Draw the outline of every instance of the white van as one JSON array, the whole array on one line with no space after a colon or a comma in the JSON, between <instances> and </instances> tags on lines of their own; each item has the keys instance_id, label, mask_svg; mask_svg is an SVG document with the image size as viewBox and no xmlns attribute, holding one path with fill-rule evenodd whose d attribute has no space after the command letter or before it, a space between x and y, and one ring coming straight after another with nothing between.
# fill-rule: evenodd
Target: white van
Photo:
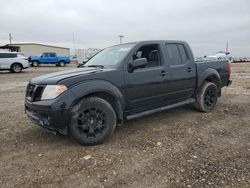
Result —
<instances>
[{"instance_id":1,"label":"white van","mask_svg":"<svg viewBox=\"0 0 250 188\"><path fill-rule=\"evenodd\" d=\"M8 70L14 73L18 73L22 71L22 69L28 68L29 66L28 58L27 58L20 53L16 52L0 52L0 70Z\"/></svg>"}]
</instances>

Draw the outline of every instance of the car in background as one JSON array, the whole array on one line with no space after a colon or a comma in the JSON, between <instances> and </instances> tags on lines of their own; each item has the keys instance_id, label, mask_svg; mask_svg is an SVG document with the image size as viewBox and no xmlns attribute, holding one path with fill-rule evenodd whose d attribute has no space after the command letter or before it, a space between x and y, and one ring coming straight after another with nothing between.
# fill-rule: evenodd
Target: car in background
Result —
<instances>
[{"instance_id":1,"label":"car in background","mask_svg":"<svg viewBox=\"0 0 250 188\"><path fill-rule=\"evenodd\" d=\"M28 58L24 56L23 55L22 53L14 52L0 52L0 70L9 70L11 72L15 73L19 73L24 69L28 68L29 66Z\"/></svg>"},{"instance_id":2,"label":"car in background","mask_svg":"<svg viewBox=\"0 0 250 188\"><path fill-rule=\"evenodd\" d=\"M72 55L71 57L70 55L70 59L71 63L78 64L77 56L76 55Z\"/></svg>"},{"instance_id":3,"label":"car in background","mask_svg":"<svg viewBox=\"0 0 250 188\"><path fill-rule=\"evenodd\" d=\"M37 67L41 64L55 64L57 66L61 66L61 67L65 66L65 65L70 63L70 57L68 56L56 56L58 55L54 52L45 52L38 56L33 56L29 57L29 61L32 67Z\"/></svg>"},{"instance_id":4,"label":"car in background","mask_svg":"<svg viewBox=\"0 0 250 188\"><path fill-rule=\"evenodd\" d=\"M231 63L233 62L233 58L230 56L230 52L225 52L219 51L221 52L218 52L214 55L209 55L204 57L204 60L212 61L217 60L225 60L230 62Z\"/></svg>"}]
</instances>

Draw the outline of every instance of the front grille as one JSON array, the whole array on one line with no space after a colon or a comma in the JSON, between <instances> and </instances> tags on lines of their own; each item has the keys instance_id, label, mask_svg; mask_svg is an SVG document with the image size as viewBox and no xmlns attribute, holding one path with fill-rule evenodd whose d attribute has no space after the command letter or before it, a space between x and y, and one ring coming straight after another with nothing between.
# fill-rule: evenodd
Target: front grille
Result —
<instances>
[{"instance_id":1,"label":"front grille","mask_svg":"<svg viewBox=\"0 0 250 188\"><path fill-rule=\"evenodd\" d=\"M31 101L39 101L41 98L42 93L45 87L46 86L40 85L28 84L26 92L26 98Z\"/></svg>"}]
</instances>

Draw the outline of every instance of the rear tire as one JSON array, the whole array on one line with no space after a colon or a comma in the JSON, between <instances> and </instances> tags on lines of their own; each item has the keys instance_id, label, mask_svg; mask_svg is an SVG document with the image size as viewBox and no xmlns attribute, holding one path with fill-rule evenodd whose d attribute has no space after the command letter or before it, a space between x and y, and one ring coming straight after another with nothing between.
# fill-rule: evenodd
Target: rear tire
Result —
<instances>
[{"instance_id":1,"label":"rear tire","mask_svg":"<svg viewBox=\"0 0 250 188\"><path fill-rule=\"evenodd\" d=\"M20 73L22 70L22 65L18 63L13 63L15 64L11 65L11 67L10 71L13 73Z\"/></svg>"},{"instance_id":2,"label":"rear tire","mask_svg":"<svg viewBox=\"0 0 250 188\"><path fill-rule=\"evenodd\" d=\"M72 111L71 122L70 120L69 130L72 137L79 143L83 145L94 145L102 143L105 140L112 135L115 129L116 123L116 115L113 108L110 103L103 99L96 97L88 97L90 98L85 98L81 100L78 104L73 107Z\"/></svg>"},{"instance_id":3,"label":"rear tire","mask_svg":"<svg viewBox=\"0 0 250 188\"><path fill-rule=\"evenodd\" d=\"M60 61L59 63L60 67L64 67L65 66L65 62L64 61Z\"/></svg>"},{"instance_id":4,"label":"rear tire","mask_svg":"<svg viewBox=\"0 0 250 188\"><path fill-rule=\"evenodd\" d=\"M198 93L196 97L196 101L194 105L196 109L197 109L202 112L209 112L215 108L217 102L218 94L218 89L216 85L214 83L210 82L205 82L201 88L201 89Z\"/></svg>"},{"instance_id":5,"label":"rear tire","mask_svg":"<svg viewBox=\"0 0 250 188\"><path fill-rule=\"evenodd\" d=\"M34 61L33 63L32 61L32 66L34 67L38 67L39 66L39 62L38 61Z\"/></svg>"}]
</instances>

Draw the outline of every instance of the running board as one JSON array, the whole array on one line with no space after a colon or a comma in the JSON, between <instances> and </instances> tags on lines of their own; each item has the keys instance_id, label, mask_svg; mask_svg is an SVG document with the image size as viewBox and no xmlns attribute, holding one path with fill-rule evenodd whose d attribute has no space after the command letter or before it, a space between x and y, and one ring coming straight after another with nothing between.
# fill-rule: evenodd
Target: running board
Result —
<instances>
[{"instance_id":1,"label":"running board","mask_svg":"<svg viewBox=\"0 0 250 188\"><path fill-rule=\"evenodd\" d=\"M195 99L191 98L189 99L188 99L184 101L179 102L175 104L170 105L158 108L155 109L142 112L127 116L126 119L129 120L137 118L144 116L146 116L154 113L159 112L170 109L184 105L189 104L195 102Z\"/></svg>"}]
</instances>

